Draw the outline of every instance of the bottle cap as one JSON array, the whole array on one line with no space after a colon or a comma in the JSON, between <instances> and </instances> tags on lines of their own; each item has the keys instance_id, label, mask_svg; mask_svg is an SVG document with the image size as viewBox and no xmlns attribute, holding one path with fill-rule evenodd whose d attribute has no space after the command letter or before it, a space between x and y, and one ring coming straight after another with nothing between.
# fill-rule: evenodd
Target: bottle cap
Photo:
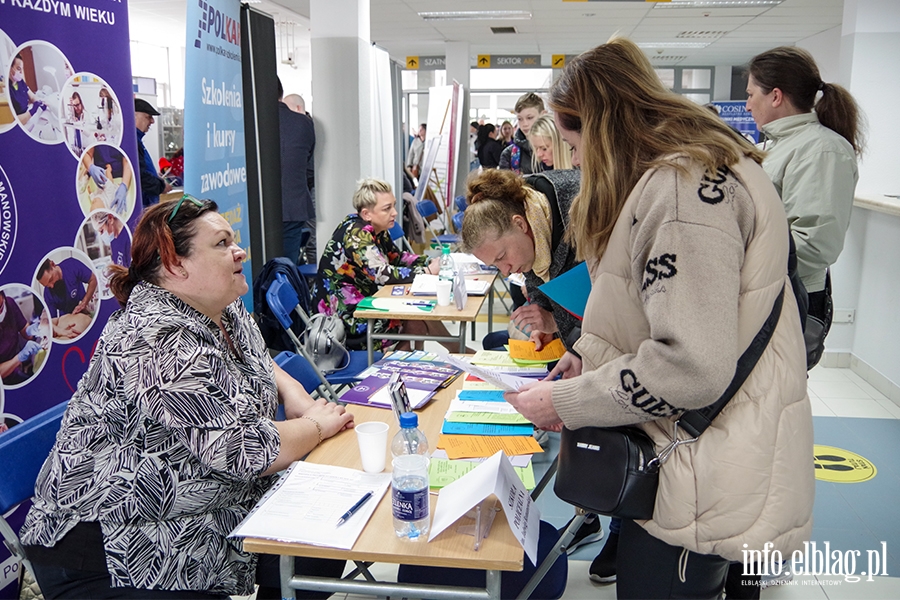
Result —
<instances>
[{"instance_id":1,"label":"bottle cap","mask_svg":"<svg viewBox=\"0 0 900 600\"><path fill-rule=\"evenodd\" d=\"M412 412L403 413L400 417L400 424L401 428L416 428L418 425L418 418L416 414Z\"/></svg>"},{"instance_id":2,"label":"bottle cap","mask_svg":"<svg viewBox=\"0 0 900 600\"><path fill-rule=\"evenodd\" d=\"M448 245L442 245L442 254L450 255L450 246Z\"/></svg>"}]
</instances>

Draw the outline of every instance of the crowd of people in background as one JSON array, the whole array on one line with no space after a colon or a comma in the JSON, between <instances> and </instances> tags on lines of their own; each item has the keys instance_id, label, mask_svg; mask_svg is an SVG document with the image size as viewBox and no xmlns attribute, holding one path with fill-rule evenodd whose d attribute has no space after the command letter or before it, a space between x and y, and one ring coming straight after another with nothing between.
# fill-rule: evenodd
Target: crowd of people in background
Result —
<instances>
[{"instance_id":1,"label":"crowd of people in background","mask_svg":"<svg viewBox=\"0 0 900 600\"><path fill-rule=\"evenodd\" d=\"M511 313L511 328L540 347L558 337L568 350L546 378L504 395L512 407L541 429L638 426L662 449L669 441L673 416L712 404L728 386L740 355L770 311L777 319L765 352L715 423L720 434L706 434L664 467L652 520L613 520L606 544L589 569L592 580L617 583L618 598L673 598L758 597L760 585L733 572L746 550L772 543L786 557L810 538L813 500L812 429L802 323L786 267L792 233L801 277L810 294L810 314L830 321L830 267L843 247L864 142L856 102L842 87L822 81L812 56L796 48L776 48L750 61L747 108L769 141L757 148L705 108L665 88L642 50L628 39L616 38L571 60L548 93L552 116L538 93L521 95L514 108L517 123L470 123L473 169L467 187L461 246L504 274L523 273L528 302ZM224 597L258 591L258 598L279 598L276 558L246 552L228 535L272 485L275 473L355 423L343 406L314 399L272 361L258 328L239 298L249 290L242 268L246 255L214 201L158 199L172 188L156 171L141 140L160 112L140 98L135 107L144 212L133 234L130 263L113 265L109 289L124 309L111 315L40 478L21 536L45 597ZM362 349L370 325L377 350L391 348L378 334L449 335L440 321L354 319L355 306L383 286L411 282L416 274L438 274L438 259L401 250L390 237L399 211L391 184L371 177L358 182L351 213L337 226L317 260L315 238L314 125L300 97L279 91L284 252L293 262L318 262L312 310L341 319L351 348ZM93 313L98 277L75 260L45 260L37 273L56 338L72 334L62 316ZM35 333L16 304L0 290L0 323L7 322L8 348L0 356L3 378L39 352ZM577 320L537 289L583 261L588 264L592 286L583 319ZM340 577L343 561L297 559L298 572ZM420 124L405 165L414 178L421 174L427 127ZM109 242L122 231L114 219L97 215L96 227ZM602 538L599 520L589 518L578 541ZM277 404L284 404L286 420L274 422Z\"/></svg>"}]
</instances>

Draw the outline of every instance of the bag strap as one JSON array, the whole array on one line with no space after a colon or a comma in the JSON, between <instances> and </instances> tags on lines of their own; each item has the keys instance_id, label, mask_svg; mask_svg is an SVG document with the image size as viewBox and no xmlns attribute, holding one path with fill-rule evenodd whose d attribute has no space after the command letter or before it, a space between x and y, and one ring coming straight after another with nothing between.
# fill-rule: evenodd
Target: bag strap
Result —
<instances>
[{"instance_id":1,"label":"bag strap","mask_svg":"<svg viewBox=\"0 0 900 600\"><path fill-rule=\"evenodd\" d=\"M754 368L767 346L777 325L780 315L784 297L784 285L775 301L771 312L767 319L748 347L738 360L735 373L733 379L720 398L712 404L704 408L688 411L682 414L676 425L676 434L679 426L695 439L703 433L743 384Z\"/></svg>"}]
</instances>

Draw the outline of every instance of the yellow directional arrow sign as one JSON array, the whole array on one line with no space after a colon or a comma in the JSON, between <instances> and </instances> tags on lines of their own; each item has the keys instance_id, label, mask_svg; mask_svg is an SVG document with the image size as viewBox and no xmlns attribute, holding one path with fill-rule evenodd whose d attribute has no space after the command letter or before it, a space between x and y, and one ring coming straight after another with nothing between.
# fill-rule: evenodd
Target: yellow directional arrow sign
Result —
<instances>
[{"instance_id":1,"label":"yellow directional arrow sign","mask_svg":"<svg viewBox=\"0 0 900 600\"><path fill-rule=\"evenodd\" d=\"M419 63L419 56L406 56L406 69L409 69L413 70L418 69Z\"/></svg>"},{"instance_id":2,"label":"yellow directional arrow sign","mask_svg":"<svg viewBox=\"0 0 900 600\"><path fill-rule=\"evenodd\" d=\"M491 55L478 55L476 63L477 68L491 68Z\"/></svg>"}]
</instances>

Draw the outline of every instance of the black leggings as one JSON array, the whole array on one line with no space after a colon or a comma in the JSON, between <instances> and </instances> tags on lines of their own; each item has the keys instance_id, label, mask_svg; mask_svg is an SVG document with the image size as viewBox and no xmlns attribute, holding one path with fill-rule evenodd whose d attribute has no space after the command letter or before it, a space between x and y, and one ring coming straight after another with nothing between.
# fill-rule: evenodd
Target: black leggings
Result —
<instances>
[{"instance_id":1,"label":"black leggings","mask_svg":"<svg viewBox=\"0 0 900 600\"><path fill-rule=\"evenodd\" d=\"M623 518L618 542L616 590L618 599L717 599L724 587L729 561L716 555L703 555L670 545L654 537L632 520Z\"/></svg>"}]
</instances>

